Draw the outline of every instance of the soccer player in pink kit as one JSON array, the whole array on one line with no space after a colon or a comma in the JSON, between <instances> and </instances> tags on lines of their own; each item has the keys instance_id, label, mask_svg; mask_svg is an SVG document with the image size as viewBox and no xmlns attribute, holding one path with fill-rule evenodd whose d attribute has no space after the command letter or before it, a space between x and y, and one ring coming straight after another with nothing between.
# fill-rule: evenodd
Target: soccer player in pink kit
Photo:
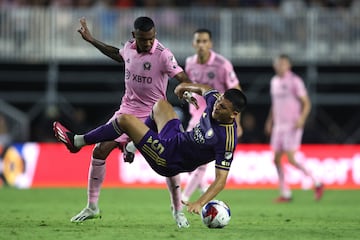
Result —
<instances>
[{"instance_id":1,"label":"soccer player in pink kit","mask_svg":"<svg viewBox=\"0 0 360 240\"><path fill-rule=\"evenodd\" d=\"M171 51L160 43L156 38L156 32L154 22L149 17L139 17L134 22L134 29L132 32L132 38L125 43L121 49L106 44L95 39L91 34L83 17L80 21L81 27L78 31L81 34L82 38L91 44L107 56L118 62L125 64L125 93L122 99L120 107L109 121L110 122L122 114L131 114L145 122L154 104L161 99L166 99L166 93L169 77L175 78L180 82L190 82L189 78L178 64ZM105 161L110 152L119 146L123 146L123 153L126 153L124 146L129 139L127 135L122 135L114 141L107 141L96 144L93 150L89 171L88 194L88 205L79 213L72 218L70 222L80 222L90 219L100 217L100 210L98 206L100 191L105 175ZM166 180L171 197L174 219L179 227L189 227L187 219L181 211L182 207L180 196L181 195L180 184L180 176L167 177ZM77 149L69 149L73 152Z\"/></svg>"},{"instance_id":2,"label":"soccer player in pink kit","mask_svg":"<svg viewBox=\"0 0 360 240\"><path fill-rule=\"evenodd\" d=\"M195 83L204 84L208 85L222 93L231 88L235 88L240 89L239 81L234 71L233 66L230 61L212 50L212 35L210 30L206 29L197 29L193 35L193 46L196 52L196 53L186 59L185 70L191 80ZM182 193L182 200L186 201L190 198L194 191L198 188L203 192L205 192L208 185L204 178L207 166L206 164L199 167L190 174L188 181ZM204 98L198 95L193 95L197 100L199 108L197 110L194 105L190 105L189 109L191 116L187 129L188 132L193 129L199 122L206 105ZM242 136L242 129L240 123L240 114L236 117L237 129L237 137Z\"/></svg>"},{"instance_id":3,"label":"soccer player in pink kit","mask_svg":"<svg viewBox=\"0 0 360 240\"><path fill-rule=\"evenodd\" d=\"M271 80L270 90L272 103L265 125L265 132L271 135L271 146L274 152L274 163L278 172L280 195L275 202L290 202L292 199L291 191L285 182L284 172L281 162L281 158L284 152L287 156L289 163L301 171L307 176L311 177L314 183L315 199L320 200L323 193L323 185L314 178L300 163L295 160L295 152L300 147L304 126L311 109L311 102L308 96L304 83L301 78L291 71L291 61L287 55L282 54L274 59L273 67L276 74Z\"/></svg>"}]
</instances>

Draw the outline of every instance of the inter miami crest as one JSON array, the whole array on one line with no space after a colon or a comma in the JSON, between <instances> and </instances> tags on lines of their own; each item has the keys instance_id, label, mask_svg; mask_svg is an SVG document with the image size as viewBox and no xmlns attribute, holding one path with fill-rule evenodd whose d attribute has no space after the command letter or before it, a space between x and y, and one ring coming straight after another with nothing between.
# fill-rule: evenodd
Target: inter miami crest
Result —
<instances>
[{"instance_id":1,"label":"inter miami crest","mask_svg":"<svg viewBox=\"0 0 360 240\"><path fill-rule=\"evenodd\" d=\"M151 67L151 63L150 62L146 62L143 64L144 70L146 70L150 71Z\"/></svg>"},{"instance_id":2,"label":"inter miami crest","mask_svg":"<svg viewBox=\"0 0 360 240\"><path fill-rule=\"evenodd\" d=\"M209 79L214 79L215 75L215 73L213 72L208 72L207 75Z\"/></svg>"}]
</instances>

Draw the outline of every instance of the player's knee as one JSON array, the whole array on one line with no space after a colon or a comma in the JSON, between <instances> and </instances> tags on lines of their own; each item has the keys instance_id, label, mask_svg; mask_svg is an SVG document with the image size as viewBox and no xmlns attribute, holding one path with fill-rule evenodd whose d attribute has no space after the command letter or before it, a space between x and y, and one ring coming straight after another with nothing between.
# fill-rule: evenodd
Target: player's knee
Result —
<instances>
[{"instance_id":1,"label":"player's knee","mask_svg":"<svg viewBox=\"0 0 360 240\"><path fill-rule=\"evenodd\" d=\"M97 144L94 148L92 154L93 158L97 159L101 159L105 160L111 151L112 149L111 150L107 148L106 148L100 144Z\"/></svg>"},{"instance_id":2,"label":"player's knee","mask_svg":"<svg viewBox=\"0 0 360 240\"><path fill-rule=\"evenodd\" d=\"M156 115L158 112L162 112L165 109L169 108L169 103L165 100L160 100L156 102L153 107L153 111Z\"/></svg>"},{"instance_id":3,"label":"player's knee","mask_svg":"<svg viewBox=\"0 0 360 240\"><path fill-rule=\"evenodd\" d=\"M123 114L119 115L117 119L117 123L121 129L126 129L126 125L127 127L129 123L133 122L134 116L129 114Z\"/></svg>"},{"instance_id":4,"label":"player's knee","mask_svg":"<svg viewBox=\"0 0 360 240\"><path fill-rule=\"evenodd\" d=\"M156 102L156 103L153 107L153 112L154 116L160 116L158 115L164 116L165 113L165 116L171 115L172 116L176 116L176 114L172 106L168 101L164 100L160 100Z\"/></svg>"}]
</instances>

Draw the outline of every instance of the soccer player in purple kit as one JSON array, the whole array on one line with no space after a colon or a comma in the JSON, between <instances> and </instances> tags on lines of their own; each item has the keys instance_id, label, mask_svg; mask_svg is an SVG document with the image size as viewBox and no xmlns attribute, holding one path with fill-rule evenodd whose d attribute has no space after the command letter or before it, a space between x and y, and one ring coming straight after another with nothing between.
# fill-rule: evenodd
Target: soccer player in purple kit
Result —
<instances>
[{"instance_id":1,"label":"soccer player in purple kit","mask_svg":"<svg viewBox=\"0 0 360 240\"><path fill-rule=\"evenodd\" d=\"M247 103L246 98L242 91L238 89L230 89L221 94L207 85L191 83L181 83L174 90L176 95L181 99L185 91L197 93L205 98L207 106L198 124L190 131L184 131L180 120L171 105L165 100L160 100L154 105L151 113L144 123L131 114L122 114L112 121L93 130L83 135L74 134L58 122L54 122L55 135L71 152L78 152L83 146L114 139L125 133L130 137L153 170L160 175L167 177L176 176L183 172L189 172L206 163L215 160L215 179L206 191L195 202L183 202L187 207L188 212L200 214L202 207L216 196L225 186L237 143L236 128L235 118L245 107Z\"/></svg>"},{"instance_id":2,"label":"soccer player in purple kit","mask_svg":"<svg viewBox=\"0 0 360 240\"><path fill-rule=\"evenodd\" d=\"M282 166L281 159L282 155L286 153L289 163L311 178L314 184L315 200L320 200L323 194L323 185L312 176L310 172L300 163L295 160L295 152L300 147L304 126L311 109L311 102L308 96L304 83L301 78L292 71L290 58L286 54L281 54L274 59L273 66L276 74L271 80L270 90L272 103L265 125L265 133L271 134L270 145L274 152L274 163L276 167L279 179L279 185L280 195L275 201L280 203L285 202L290 202L292 199L292 194L290 189L287 185L285 181L284 171Z\"/></svg>"},{"instance_id":3,"label":"soccer player in purple kit","mask_svg":"<svg viewBox=\"0 0 360 240\"><path fill-rule=\"evenodd\" d=\"M187 58L185 64L185 71L193 82L208 85L222 93L226 90L232 88L240 89L239 81L234 70L231 62L221 55L212 50L212 34L210 30L201 28L193 32L193 38L192 45L196 52L195 54ZM195 190L199 188L202 192L206 191L208 184L204 177L206 170L207 164L200 166L197 169L190 173L187 183L182 192L182 200L187 201L191 196ZM194 95L197 101L199 107L198 109L192 105L189 106L189 110L191 117L187 129L188 131L194 128L199 121L206 106L205 100L200 96ZM240 123L240 113L236 119L237 127L237 137L242 136L242 129Z\"/></svg>"},{"instance_id":4,"label":"soccer player in purple kit","mask_svg":"<svg viewBox=\"0 0 360 240\"><path fill-rule=\"evenodd\" d=\"M121 49L106 44L94 38L88 28L85 18L80 19L81 28L78 31L81 35L83 39L91 44L105 55L118 62L125 64L125 92L120 107L109 121L110 122L117 118L120 114L132 114L141 120L145 121L153 106L159 99L166 99L166 92L169 78L175 78L180 82L190 82L189 78L178 64L171 51L160 43L156 38L156 31L154 23L149 17L138 17L134 22L134 29L132 32L132 38L125 43ZM106 159L112 150L119 147L123 149L124 159L130 161L133 156L127 156L125 146L126 142L130 139L124 134L118 138L108 141L101 141L96 144L93 150L89 169L88 182L88 202L86 207L76 215L71 218L71 222L82 222L88 219L97 218L101 217L98 203L101 187L105 177ZM179 227L188 227L188 222L185 216L181 211L182 207L180 196L180 176L165 178L169 189L172 204L173 216L176 222Z\"/></svg>"}]
</instances>

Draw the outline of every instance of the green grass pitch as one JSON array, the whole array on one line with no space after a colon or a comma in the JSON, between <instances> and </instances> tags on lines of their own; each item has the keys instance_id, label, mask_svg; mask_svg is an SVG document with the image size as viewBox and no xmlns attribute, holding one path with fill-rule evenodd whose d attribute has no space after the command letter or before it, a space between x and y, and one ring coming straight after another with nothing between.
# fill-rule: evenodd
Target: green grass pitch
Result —
<instances>
[{"instance_id":1,"label":"green grass pitch","mask_svg":"<svg viewBox=\"0 0 360 240\"><path fill-rule=\"evenodd\" d=\"M100 207L102 211L102 219L87 221L81 224L70 223L69 219L86 205L86 189L37 189L21 190L3 187L0 191L0 239L9 240L16 239L77 240L100 239L104 240L111 239L149 239L160 240L165 239L204 240L238 240L242 239L261 240L293 240L302 239L306 240L319 239L323 240L342 239L354 240L360 238L360 191L356 190L347 191L327 190L321 202L314 202L312 191L295 190L293 203L285 204L276 204L271 201L277 197L277 190L225 190L216 198L226 201L231 208L232 218L228 226L222 229L208 229L201 223L200 216L186 213L191 226L187 229L178 229L170 213L169 196L166 189L120 189L106 188L102 190L100 200Z\"/></svg>"}]
</instances>

